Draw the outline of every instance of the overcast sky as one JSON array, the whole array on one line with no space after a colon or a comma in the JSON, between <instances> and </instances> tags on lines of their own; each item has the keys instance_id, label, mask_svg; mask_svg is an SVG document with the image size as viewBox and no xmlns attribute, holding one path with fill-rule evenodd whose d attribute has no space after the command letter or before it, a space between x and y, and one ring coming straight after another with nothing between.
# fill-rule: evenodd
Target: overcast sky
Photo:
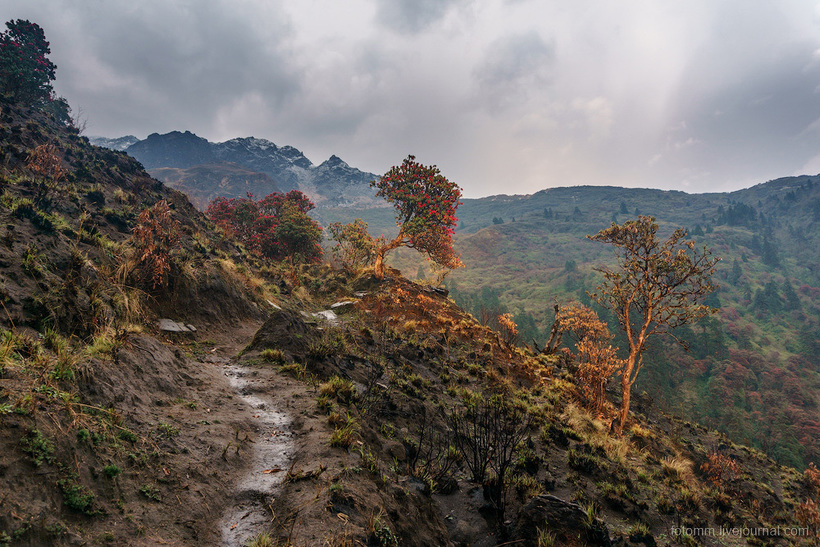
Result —
<instances>
[{"instance_id":1,"label":"overcast sky","mask_svg":"<svg viewBox=\"0 0 820 547\"><path fill-rule=\"evenodd\" d=\"M361 170L382 173L411 153L422 163L435 164L470 197L504 193L530 193L547 187L586 184L677 189L692 192L733 190L783 176L820 173L820 4L805 0L195 0L0 0L2 20L26 18L43 26L58 68L55 87L87 120L87 134L112 137L187 129L214 142L250 135L298 147L317 165L334 153Z\"/></svg>"}]
</instances>

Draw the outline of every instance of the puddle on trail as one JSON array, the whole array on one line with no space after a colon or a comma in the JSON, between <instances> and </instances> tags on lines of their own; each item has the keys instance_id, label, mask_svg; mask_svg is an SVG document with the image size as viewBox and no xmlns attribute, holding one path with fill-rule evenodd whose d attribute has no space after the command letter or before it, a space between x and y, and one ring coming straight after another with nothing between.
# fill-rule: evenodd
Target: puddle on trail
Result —
<instances>
[{"instance_id":1,"label":"puddle on trail","mask_svg":"<svg viewBox=\"0 0 820 547\"><path fill-rule=\"evenodd\" d=\"M291 420L287 414L275 410L263 394L249 394L249 369L228 362L224 364L223 369L225 374L238 397L248 404L255 423L255 442L249 445L252 452L252 463L245 476L233 486L234 502L226 512L220 523L223 544L227 546L239 546L244 545L261 531L266 530L272 519L271 510L267 505L284 479L291 463L292 445L290 426Z\"/></svg>"}]
</instances>

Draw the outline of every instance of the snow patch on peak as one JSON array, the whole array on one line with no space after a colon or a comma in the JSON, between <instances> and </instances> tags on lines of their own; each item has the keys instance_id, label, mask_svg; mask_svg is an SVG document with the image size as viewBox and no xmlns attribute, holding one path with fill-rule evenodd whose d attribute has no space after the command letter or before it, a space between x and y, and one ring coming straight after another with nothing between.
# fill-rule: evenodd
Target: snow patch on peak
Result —
<instances>
[{"instance_id":1,"label":"snow patch on peak","mask_svg":"<svg viewBox=\"0 0 820 547\"><path fill-rule=\"evenodd\" d=\"M236 145L245 147L250 149L263 150L261 151L271 150L275 151L279 149L276 144L268 140L254 137L239 137L224 142L223 145L236 146Z\"/></svg>"}]
</instances>

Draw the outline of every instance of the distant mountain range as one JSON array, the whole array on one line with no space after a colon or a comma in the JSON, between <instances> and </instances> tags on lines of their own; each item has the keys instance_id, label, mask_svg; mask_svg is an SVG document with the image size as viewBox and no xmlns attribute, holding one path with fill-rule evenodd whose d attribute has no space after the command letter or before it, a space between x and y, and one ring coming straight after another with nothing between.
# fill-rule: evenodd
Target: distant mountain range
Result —
<instances>
[{"instance_id":1,"label":"distant mountain range","mask_svg":"<svg viewBox=\"0 0 820 547\"><path fill-rule=\"evenodd\" d=\"M335 155L316 167L301 151L291 146L279 146L268 140L251 137L233 139L220 143L213 143L190 132L173 131L162 135L155 133L142 140L129 136L113 139L98 137L90 138L91 144L124 151L142 163L151 175L172 187L185 191L201 210L216 196L243 197L249 192L260 198L275 191L301 190L313 200L317 207L383 206L385 201L376 199L370 181L379 179L378 175L354 168Z\"/></svg>"},{"instance_id":2,"label":"distant mountain range","mask_svg":"<svg viewBox=\"0 0 820 547\"><path fill-rule=\"evenodd\" d=\"M132 135L129 135L117 138L110 138L99 136L93 136L88 139L94 145L119 151L125 151L130 146L140 141L138 138Z\"/></svg>"}]
</instances>

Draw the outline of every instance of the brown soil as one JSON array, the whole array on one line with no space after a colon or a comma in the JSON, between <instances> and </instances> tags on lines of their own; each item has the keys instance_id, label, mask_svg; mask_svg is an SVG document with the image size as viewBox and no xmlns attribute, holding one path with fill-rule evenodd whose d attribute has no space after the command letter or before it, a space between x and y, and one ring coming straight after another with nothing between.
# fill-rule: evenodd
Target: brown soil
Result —
<instances>
[{"instance_id":1,"label":"brown soil","mask_svg":"<svg viewBox=\"0 0 820 547\"><path fill-rule=\"evenodd\" d=\"M146 545L169 544L220 544L225 536L233 545L237 535L224 532L236 523L221 524L254 493L247 480L254 466L258 446L272 433L260 416L263 412L247 403L244 390L228 377L239 372L228 360L248 341L259 325L251 321L218 335L199 334L199 342L134 335L118 353L116 362L92 362L80 387L86 396L84 406L75 405L70 417L50 407L56 403L46 400L29 416L11 413L0 416L0 444L17 448L0 453L0 527L12 538L27 543ZM57 483L69 477L95 496L88 515L70 508ZM53 461L35 467L20 440L31 438L35 430L55 444ZM10 392L25 376L9 369L0 382ZM109 423L98 420L93 408L115 408L118 417ZM137 434L133 442L119 438L118 432L124 430ZM109 479L104 469L115 464L122 472ZM287 436L278 434L274 438L286 442Z\"/></svg>"}]
</instances>

